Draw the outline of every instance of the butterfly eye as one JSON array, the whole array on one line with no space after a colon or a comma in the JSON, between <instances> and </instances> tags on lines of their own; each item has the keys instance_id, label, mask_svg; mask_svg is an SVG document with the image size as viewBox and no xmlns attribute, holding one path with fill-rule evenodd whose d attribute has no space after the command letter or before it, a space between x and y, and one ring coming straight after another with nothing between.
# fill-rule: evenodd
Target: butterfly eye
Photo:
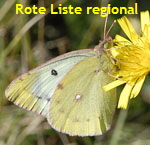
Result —
<instances>
[{"instance_id":1,"label":"butterfly eye","mask_svg":"<svg viewBox=\"0 0 150 145\"><path fill-rule=\"evenodd\" d=\"M51 75L55 75L54 76L58 75L57 71L53 69L52 71L51 69Z\"/></svg>"}]
</instances>

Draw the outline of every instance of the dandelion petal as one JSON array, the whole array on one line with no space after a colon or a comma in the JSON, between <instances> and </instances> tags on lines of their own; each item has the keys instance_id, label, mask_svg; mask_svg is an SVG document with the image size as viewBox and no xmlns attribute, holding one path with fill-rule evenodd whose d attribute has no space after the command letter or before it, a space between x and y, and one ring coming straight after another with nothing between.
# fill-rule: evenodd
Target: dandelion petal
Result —
<instances>
[{"instance_id":1,"label":"dandelion petal","mask_svg":"<svg viewBox=\"0 0 150 145\"><path fill-rule=\"evenodd\" d=\"M125 38L119 35L116 35L114 41L115 43L116 41L118 43L119 41L119 45L127 45L131 44L131 42Z\"/></svg>"},{"instance_id":2,"label":"dandelion petal","mask_svg":"<svg viewBox=\"0 0 150 145\"><path fill-rule=\"evenodd\" d=\"M143 33L145 29L145 25L150 25L150 23L149 12L147 11L143 12L141 12L141 28Z\"/></svg>"},{"instance_id":3,"label":"dandelion petal","mask_svg":"<svg viewBox=\"0 0 150 145\"><path fill-rule=\"evenodd\" d=\"M104 86L103 87L104 91L108 91L112 89L125 83L125 81L120 80L116 80Z\"/></svg>"},{"instance_id":4,"label":"dandelion petal","mask_svg":"<svg viewBox=\"0 0 150 145\"><path fill-rule=\"evenodd\" d=\"M130 99L133 98L135 98L139 93L141 89L145 79L146 75L145 75L139 79L138 80L135 85L131 93Z\"/></svg>"},{"instance_id":5,"label":"dandelion petal","mask_svg":"<svg viewBox=\"0 0 150 145\"><path fill-rule=\"evenodd\" d=\"M126 109L128 105L129 97L131 93L133 86L132 86L128 84L126 84L122 92L121 93L118 104L118 108L121 108Z\"/></svg>"},{"instance_id":6,"label":"dandelion petal","mask_svg":"<svg viewBox=\"0 0 150 145\"><path fill-rule=\"evenodd\" d=\"M118 20L118 24L119 23L121 27L124 32L133 43L137 43L136 42L139 36L138 35L132 25L128 19L124 16L123 18L122 16L122 18Z\"/></svg>"}]
</instances>

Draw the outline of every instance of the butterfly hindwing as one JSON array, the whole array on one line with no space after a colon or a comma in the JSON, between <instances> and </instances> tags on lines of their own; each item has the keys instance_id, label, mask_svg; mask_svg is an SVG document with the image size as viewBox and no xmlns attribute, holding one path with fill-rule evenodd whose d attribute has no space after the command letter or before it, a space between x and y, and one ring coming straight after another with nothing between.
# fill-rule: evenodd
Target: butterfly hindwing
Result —
<instances>
[{"instance_id":1,"label":"butterfly hindwing","mask_svg":"<svg viewBox=\"0 0 150 145\"><path fill-rule=\"evenodd\" d=\"M112 81L112 77L108 76L108 73L104 72L103 68L106 67L103 65L107 64L110 65L110 62L105 61L105 56L102 57L92 57L86 58L82 60L73 67L62 80L53 95L50 102L49 109L48 120L52 127L59 131L66 133L70 135L87 136L99 135L101 134L110 128L112 117L115 110L116 102L116 98L115 89L108 92L103 92L102 86L103 86ZM106 64L102 64L103 61Z\"/></svg>"},{"instance_id":2,"label":"butterfly hindwing","mask_svg":"<svg viewBox=\"0 0 150 145\"><path fill-rule=\"evenodd\" d=\"M6 97L17 105L28 110L31 110L38 113L44 115L42 116L46 116L48 112L48 107L50 99L53 94L59 83L66 74L68 72L79 62L85 58L87 57L91 57L95 56L95 55L92 50L87 49L89 50L85 50L70 52L55 58L40 66L19 77L12 82L8 87L6 91Z\"/></svg>"}]
</instances>

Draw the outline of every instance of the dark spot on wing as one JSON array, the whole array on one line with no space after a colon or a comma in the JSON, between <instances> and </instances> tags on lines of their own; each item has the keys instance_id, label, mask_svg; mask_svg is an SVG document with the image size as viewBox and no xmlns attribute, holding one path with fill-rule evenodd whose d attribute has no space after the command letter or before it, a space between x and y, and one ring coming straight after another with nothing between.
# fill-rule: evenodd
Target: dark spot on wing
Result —
<instances>
[{"instance_id":1,"label":"dark spot on wing","mask_svg":"<svg viewBox=\"0 0 150 145\"><path fill-rule=\"evenodd\" d=\"M75 119L75 120L72 121L74 122L79 122L79 119Z\"/></svg>"},{"instance_id":2,"label":"dark spot on wing","mask_svg":"<svg viewBox=\"0 0 150 145\"><path fill-rule=\"evenodd\" d=\"M50 98L45 99L48 101L50 101Z\"/></svg>"},{"instance_id":3,"label":"dark spot on wing","mask_svg":"<svg viewBox=\"0 0 150 145\"><path fill-rule=\"evenodd\" d=\"M29 72L26 74L30 75L33 73Z\"/></svg>"},{"instance_id":4,"label":"dark spot on wing","mask_svg":"<svg viewBox=\"0 0 150 145\"><path fill-rule=\"evenodd\" d=\"M42 99L42 97L40 96L35 96L39 99Z\"/></svg>"},{"instance_id":5,"label":"dark spot on wing","mask_svg":"<svg viewBox=\"0 0 150 145\"><path fill-rule=\"evenodd\" d=\"M64 113L64 110L61 109L60 111L59 109L60 113Z\"/></svg>"},{"instance_id":6,"label":"dark spot on wing","mask_svg":"<svg viewBox=\"0 0 150 145\"><path fill-rule=\"evenodd\" d=\"M102 71L103 70L99 68L99 69L94 70L94 73L98 73Z\"/></svg>"},{"instance_id":7,"label":"dark spot on wing","mask_svg":"<svg viewBox=\"0 0 150 145\"><path fill-rule=\"evenodd\" d=\"M62 90L64 88L62 84L58 84L57 88Z\"/></svg>"},{"instance_id":8,"label":"dark spot on wing","mask_svg":"<svg viewBox=\"0 0 150 145\"><path fill-rule=\"evenodd\" d=\"M21 81L25 80L24 79L23 77L18 80L19 81L20 80Z\"/></svg>"},{"instance_id":9,"label":"dark spot on wing","mask_svg":"<svg viewBox=\"0 0 150 145\"><path fill-rule=\"evenodd\" d=\"M52 69L51 71L51 75L55 75L54 76L58 75L58 72L56 70Z\"/></svg>"},{"instance_id":10,"label":"dark spot on wing","mask_svg":"<svg viewBox=\"0 0 150 145\"><path fill-rule=\"evenodd\" d=\"M88 122L90 122L90 119L85 120Z\"/></svg>"},{"instance_id":11,"label":"dark spot on wing","mask_svg":"<svg viewBox=\"0 0 150 145\"><path fill-rule=\"evenodd\" d=\"M50 101L50 98L45 98L41 96L35 96L39 99L41 99L45 100Z\"/></svg>"},{"instance_id":12,"label":"dark spot on wing","mask_svg":"<svg viewBox=\"0 0 150 145\"><path fill-rule=\"evenodd\" d=\"M61 102L57 100L56 103L57 104L59 104Z\"/></svg>"}]
</instances>

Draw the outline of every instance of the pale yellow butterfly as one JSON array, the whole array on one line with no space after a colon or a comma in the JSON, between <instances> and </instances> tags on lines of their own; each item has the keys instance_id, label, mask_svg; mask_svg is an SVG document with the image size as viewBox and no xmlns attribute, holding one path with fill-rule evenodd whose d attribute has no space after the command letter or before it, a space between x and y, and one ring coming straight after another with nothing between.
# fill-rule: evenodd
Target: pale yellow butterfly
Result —
<instances>
[{"instance_id":1,"label":"pale yellow butterfly","mask_svg":"<svg viewBox=\"0 0 150 145\"><path fill-rule=\"evenodd\" d=\"M21 76L16 79L10 84L6 90L6 97L11 101L20 107L21 107L30 111L36 112L46 117L51 126L58 131L71 135L84 136L91 136L100 135L106 131L110 128L113 115L115 110L116 104L116 94L115 89L105 93L101 87L111 82L112 82L113 78L107 74L113 69L113 65L109 57L104 48L105 41L101 43L93 49L86 49L70 52L55 58Z\"/></svg>"}]
</instances>

